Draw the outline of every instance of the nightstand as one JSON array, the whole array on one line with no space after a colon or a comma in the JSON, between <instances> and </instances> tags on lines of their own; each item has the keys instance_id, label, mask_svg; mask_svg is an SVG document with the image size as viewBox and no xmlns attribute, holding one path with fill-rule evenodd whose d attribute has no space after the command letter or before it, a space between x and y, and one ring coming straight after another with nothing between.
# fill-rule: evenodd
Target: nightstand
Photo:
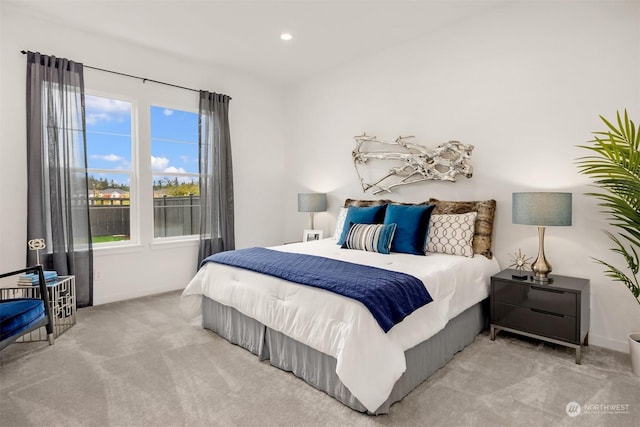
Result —
<instances>
[{"instance_id":1,"label":"nightstand","mask_svg":"<svg viewBox=\"0 0 640 427\"><path fill-rule=\"evenodd\" d=\"M491 277L490 302L490 336L493 341L497 331L503 330L554 343L574 348L576 352L576 364L581 364L581 345L588 345L588 337L590 313L590 280L552 274L552 282L547 284L536 282L529 276L522 280L513 278L512 275L519 273L515 270L507 269Z\"/></svg>"}]
</instances>

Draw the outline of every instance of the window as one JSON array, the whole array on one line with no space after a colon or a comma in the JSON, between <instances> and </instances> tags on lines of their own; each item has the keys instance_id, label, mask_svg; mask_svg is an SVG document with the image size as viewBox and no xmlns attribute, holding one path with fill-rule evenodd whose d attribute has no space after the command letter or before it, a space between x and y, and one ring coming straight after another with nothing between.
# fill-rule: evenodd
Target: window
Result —
<instances>
[{"instance_id":1,"label":"window","mask_svg":"<svg viewBox=\"0 0 640 427\"><path fill-rule=\"evenodd\" d=\"M85 95L88 189L89 195L91 228L93 244L131 240L131 215L132 169L135 165L132 161L132 102L99 96Z\"/></svg>"},{"instance_id":2,"label":"window","mask_svg":"<svg viewBox=\"0 0 640 427\"><path fill-rule=\"evenodd\" d=\"M151 166L153 177L153 202L154 238L195 235L199 233L199 180L198 157L198 113L157 106L150 106L151 128Z\"/></svg>"},{"instance_id":3,"label":"window","mask_svg":"<svg viewBox=\"0 0 640 427\"><path fill-rule=\"evenodd\" d=\"M85 97L85 108L87 143L88 185L92 237L94 244L116 244L138 240L139 221L143 224L150 224L145 218L153 212L153 238L193 236L199 234L198 113L147 104L150 113L148 122L144 117L137 118L134 101L109 96L87 95ZM150 141L142 138L139 148L136 126L138 119L143 127L150 126L149 133L141 128L141 135L150 135ZM150 167L148 153L138 162L137 152L150 153ZM145 183L145 188L140 191L135 187L138 182ZM146 239L147 231L143 228L141 238ZM146 184L152 182L152 191ZM141 220L136 213L145 215Z\"/></svg>"}]
</instances>

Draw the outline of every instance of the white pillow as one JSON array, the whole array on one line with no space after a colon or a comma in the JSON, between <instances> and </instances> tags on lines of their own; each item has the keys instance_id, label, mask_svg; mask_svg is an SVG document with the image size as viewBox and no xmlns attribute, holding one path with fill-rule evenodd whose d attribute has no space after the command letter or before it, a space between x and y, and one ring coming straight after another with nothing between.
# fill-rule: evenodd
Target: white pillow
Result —
<instances>
[{"instance_id":1,"label":"white pillow","mask_svg":"<svg viewBox=\"0 0 640 427\"><path fill-rule=\"evenodd\" d=\"M473 257L474 253L472 243L474 235L477 212L471 212L463 214L455 214L431 215L426 248L427 252L466 256L467 257Z\"/></svg>"},{"instance_id":2,"label":"white pillow","mask_svg":"<svg viewBox=\"0 0 640 427\"><path fill-rule=\"evenodd\" d=\"M347 215L348 209L344 207L340 207L335 230L334 235L334 239L339 240L342 234L346 217Z\"/></svg>"}]
</instances>

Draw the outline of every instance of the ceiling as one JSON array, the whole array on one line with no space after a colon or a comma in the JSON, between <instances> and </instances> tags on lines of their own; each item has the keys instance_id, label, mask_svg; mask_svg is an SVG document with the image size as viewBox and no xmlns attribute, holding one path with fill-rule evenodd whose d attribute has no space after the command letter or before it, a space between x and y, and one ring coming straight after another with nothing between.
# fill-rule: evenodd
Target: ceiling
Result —
<instances>
[{"instance_id":1,"label":"ceiling","mask_svg":"<svg viewBox=\"0 0 640 427\"><path fill-rule=\"evenodd\" d=\"M143 46L250 73L280 84L292 83L339 65L425 35L475 15L489 12L494 8L504 4L506 0L415 0L411 1L369 0L334 1L300 0L277 1L263 0L201 0L197 1L139 0L120 1L116 0L7 0L5 4L10 4L46 19L53 19L64 24ZM294 37L292 41L284 42L279 37L282 32L290 32Z\"/></svg>"}]
</instances>

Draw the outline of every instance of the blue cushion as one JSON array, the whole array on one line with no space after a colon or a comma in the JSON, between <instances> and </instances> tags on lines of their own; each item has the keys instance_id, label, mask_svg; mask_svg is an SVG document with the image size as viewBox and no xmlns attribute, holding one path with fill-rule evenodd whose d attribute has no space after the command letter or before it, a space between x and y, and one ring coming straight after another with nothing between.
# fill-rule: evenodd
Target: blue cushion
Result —
<instances>
[{"instance_id":1,"label":"blue cushion","mask_svg":"<svg viewBox=\"0 0 640 427\"><path fill-rule=\"evenodd\" d=\"M380 206L362 207L349 206L345 220L345 224L355 223L360 224L382 224L385 217L385 210L387 205L378 205ZM338 243L340 245L344 244L349 227L344 227Z\"/></svg>"},{"instance_id":2,"label":"blue cushion","mask_svg":"<svg viewBox=\"0 0 640 427\"><path fill-rule=\"evenodd\" d=\"M390 224L386 225L380 224L357 224L351 223L344 243L341 248L361 250L385 254L389 254L391 245L396 228L396 224Z\"/></svg>"},{"instance_id":3,"label":"blue cushion","mask_svg":"<svg viewBox=\"0 0 640 427\"><path fill-rule=\"evenodd\" d=\"M384 224L389 224L393 223L397 224L396 232L391 247L391 251L418 255L425 255L425 246L428 230L430 217L435 205L400 205L388 204L384 220Z\"/></svg>"},{"instance_id":4,"label":"blue cushion","mask_svg":"<svg viewBox=\"0 0 640 427\"><path fill-rule=\"evenodd\" d=\"M44 304L42 300L36 299L14 299L10 300L4 300L0 302L0 341L12 336L27 329L45 316Z\"/></svg>"}]
</instances>

